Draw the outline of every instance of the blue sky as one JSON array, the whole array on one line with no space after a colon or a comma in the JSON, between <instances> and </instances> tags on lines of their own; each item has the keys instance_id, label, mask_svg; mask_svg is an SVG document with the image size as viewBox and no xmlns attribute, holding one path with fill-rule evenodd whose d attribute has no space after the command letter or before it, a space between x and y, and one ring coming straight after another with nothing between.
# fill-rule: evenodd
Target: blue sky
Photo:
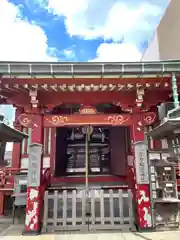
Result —
<instances>
[{"instance_id":1,"label":"blue sky","mask_svg":"<svg viewBox=\"0 0 180 240\"><path fill-rule=\"evenodd\" d=\"M0 52L1 50L0 60L35 61L115 61L138 61L141 57L142 53L153 33L167 5L168 0L8 0L0 0L0 27L2 39L0 39Z\"/></svg>"},{"instance_id":2,"label":"blue sky","mask_svg":"<svg viewBox=\"0 0 180 240\"><path fill-rule=\"evenodd\" d=\"M168 3L168 0L8 0L0 0L0 30L1 34L0 41L0 61L140 61L142 53L160 20ZM11 107L9 108L2 106L1 110L9 120L13 119L14 113Z\"/></svg>"}]
</instances>

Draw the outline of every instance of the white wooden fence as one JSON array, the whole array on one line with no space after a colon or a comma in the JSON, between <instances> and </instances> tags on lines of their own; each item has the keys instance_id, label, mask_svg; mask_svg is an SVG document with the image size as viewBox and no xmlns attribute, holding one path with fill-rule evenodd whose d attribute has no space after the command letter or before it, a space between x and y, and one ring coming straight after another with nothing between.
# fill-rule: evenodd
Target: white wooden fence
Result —
<instances>
[{"instance_id":1,"label":"white wooden fence","mask_svg":"<svg viewBox=\"0 0 180 240\"><path fill-rule=\"evenodd\" d=\"M87 195L85 190L74 190L52 191L54 192L47 191L45 192L44 201L44 213L43 228L45 231L76 230L86 230L117 229L121 230L126 229L133 229L134 225L132 205L132 194L130 190L115 190L111 189L103 190L94 190L89 190Z\"/></svg>"}]
</instances>

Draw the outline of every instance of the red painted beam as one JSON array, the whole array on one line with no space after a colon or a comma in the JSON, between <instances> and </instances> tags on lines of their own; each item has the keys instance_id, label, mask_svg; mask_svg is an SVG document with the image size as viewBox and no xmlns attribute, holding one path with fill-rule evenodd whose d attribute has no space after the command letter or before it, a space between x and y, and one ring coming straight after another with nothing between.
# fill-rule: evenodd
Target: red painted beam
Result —
<instances>
[{"instance_id":1,"label":"red painted beam","mask_svg":"<svg viewBox=\"0 0 180 240\"><path fill-rule=\"evenodd\" d=\"M135 101L136 96L136 92L135 91L127 92L98 92L100 91L92 93L93 92L39 92L38 97L39 102L45 105L49 104L58 105L58 103L67 103L92 104L112 102L119 102L123 104L133 104Z\"/></svg>"},{"instance_id":2,"label":"red painted beam","mask_svg":"<svg viewBox=\"0 0 180 240\"><path fill-rule=\"evenodd\" d=\"M89 183L113 183L122 182L122 181L126 183L126 176L94 176L88 178ZM51 180L51 184L64 183L74 184L73 183L81 184L85 183L85 177L81 176L83 177L62 177L56 178L58 177L52 177Z\"/></svg>"},{"instance_id":3,"label":"red painted beam","mask_svg":"<svg viewBox=\"0 0 180 240\"><path fill-rule=\"evenodd\" d=\"M90 124L93 125L122 125L127 126L132 124L132 116L128 114L119 115L113 114L104 114L86 115L82 115L76 114L78 115L48 115L44 116L43 121L44 119L44 127L52 127L71 126L78 126Z\"/></svg>"},{"instance_id":4,"label":"red painted beam","mask_svg":"<svg viewBox=\"0 0 180 240\"><path fill-rule=\"evenodd\" d=\"M40 91L39 93L38 91L38 99L40 104L45 105L52 105L57 106L58 104L65 103L94 104L112 102L119 102L123 105L128 105L133 106L135 105L136 95L136 91L131 91L109 92L94 92L93 98L92 96L92 92L44 92ZM168 99L169 90L164 91L160 89L155 89L157 90L149 90L145 92L144 100L147 104L152 105L156 104L160 101L164 101ZM30 98L28 94L16 94L8 98L8 102L12 104L17 104L27 106L30 104Z\"/></svg>"},{"instance_id":5,"label":"red painted beam","mask_svg":"<svg viewBox=\"0 0 180 240\"><path fill-rule=\"evenodd\" d=\"M142 126L146 126L152 124L156 119L156 114L153 112L146 112L144 113L136 114L132 115L128 114L102 114L82 115L78 114L70 115L58 115L48 114L43 116L43 127L55 127L72 126L91 125L99 125L120 126L127 126L132 125L134 121L141 121ZM22 114L18 117L17 122L18 120L19 124L27 128L38 127L40 126L36 120L36 119L38 115L26 114Z\"/></svg>"}]
</instances>

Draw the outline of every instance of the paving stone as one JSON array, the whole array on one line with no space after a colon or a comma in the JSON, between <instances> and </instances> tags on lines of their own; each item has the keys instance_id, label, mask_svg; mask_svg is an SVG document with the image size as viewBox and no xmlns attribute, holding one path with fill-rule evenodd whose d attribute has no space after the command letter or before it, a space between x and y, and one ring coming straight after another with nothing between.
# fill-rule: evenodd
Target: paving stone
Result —
<instances>
[{"instance_id":1,"label":"paving stone","mask_svg":"<svg viewBox=\"0 0 180 240\"><path fill-rule=\"evenodd\" d=\"M105 233L99 232L92 233L66 232L62 232L58 234L43 234L39 236L34 236L33 235L33 239L42 240L85 240L83 239L90 240L172 240L179 240L180 238L180 231L176 231L156 232L141 233L137 232L114 232L110 231ZM0 240L27 240L32 239L32 236L22 236L22 233L24 225L0 224Z\"/></svg>"}]
</instances>

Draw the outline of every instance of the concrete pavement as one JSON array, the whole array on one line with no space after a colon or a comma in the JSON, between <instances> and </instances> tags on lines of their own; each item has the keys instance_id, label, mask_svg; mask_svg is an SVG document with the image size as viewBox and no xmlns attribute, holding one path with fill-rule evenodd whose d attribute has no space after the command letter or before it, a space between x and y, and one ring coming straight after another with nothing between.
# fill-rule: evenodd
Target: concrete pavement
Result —
<instances>
[{"instance_id":1,"label":"concrete pavement","mask_svg":"<svg viewBox=\"0 0 180 240\"><path fill-rule=\"evenodd\" d=\"M47 234L38 236L34 236L33 235L33 239L38 240L172 240L179 240L180 238L180 231L176 231L156 232L141 233L137 232L116 232L110 231L108 232L103 232L105 233L100 232L92 233L68 232L61 232L57 234ZM23 225L4 225L4 227L0 225L0 240L27 240L32 239L32 236L21 236L22 231L23 229Z\"/></svg>"}]
</instances>

